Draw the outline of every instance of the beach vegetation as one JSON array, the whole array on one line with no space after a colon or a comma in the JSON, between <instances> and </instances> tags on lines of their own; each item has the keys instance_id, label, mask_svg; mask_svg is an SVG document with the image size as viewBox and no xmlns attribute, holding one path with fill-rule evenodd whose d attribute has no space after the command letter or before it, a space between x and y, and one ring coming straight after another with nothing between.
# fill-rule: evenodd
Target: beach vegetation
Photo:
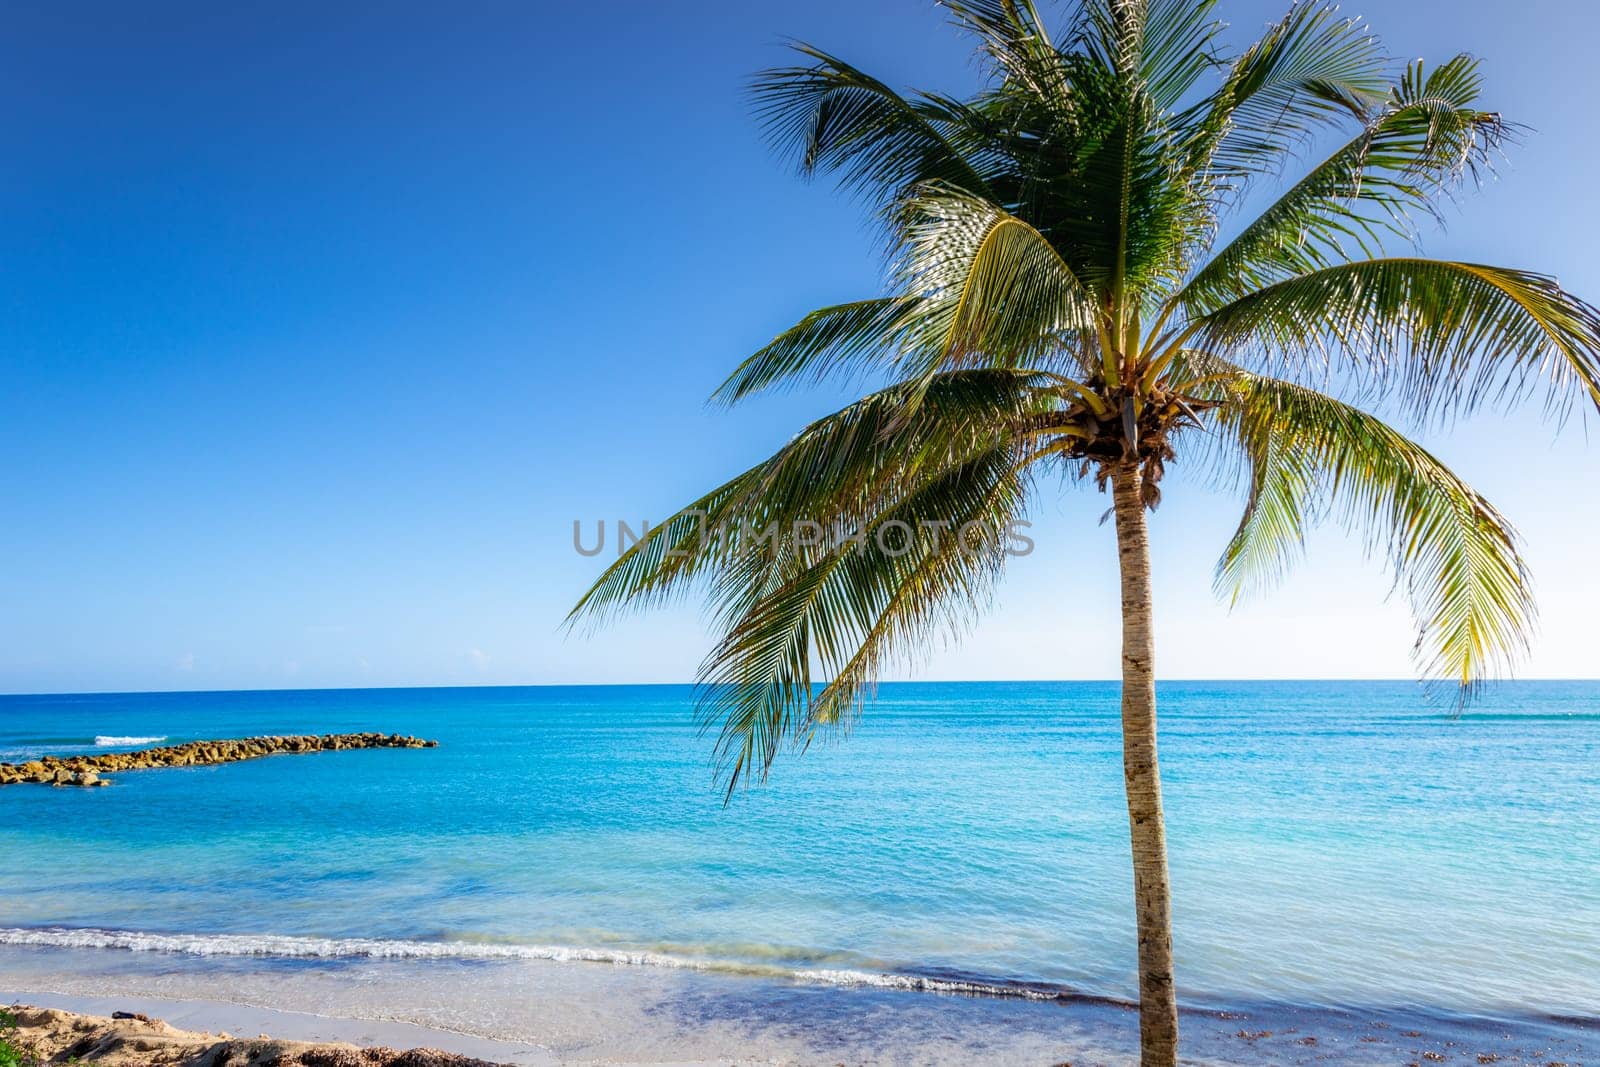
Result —
<instances>
[{"instance_id":1,"label":"beach vegetation","mask_svg":"<svg viewBox=\"0 0 1600 1067\"><path fill-rule=\"evenodd\" d=\"M36 1067L40 1063L40 1059L29 1044L20 1038L20 1023L16 1014L8 1009L0 1008L0 1067Z\"/></svg>"}]
</instances>

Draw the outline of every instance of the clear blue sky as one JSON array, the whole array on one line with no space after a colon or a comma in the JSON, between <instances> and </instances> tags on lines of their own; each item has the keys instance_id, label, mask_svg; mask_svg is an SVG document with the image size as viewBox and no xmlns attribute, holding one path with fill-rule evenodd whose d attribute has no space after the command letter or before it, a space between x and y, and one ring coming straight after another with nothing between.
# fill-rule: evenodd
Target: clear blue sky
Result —
<instances>
[{"instance_id":1,"label":"clear blue sky","mask_svg":"<svg viewBox=\"0 0 1600 1067\"><path fill-rule=\"evenodd\" d=\"M735 361L814 305L870 294L879 275L871 235L848 200L791 177L761 145L740 90L751 71L783 60L781 37L813 39L892 81L963 90L974 78L965 43L921 0L582 4L227 4L11 3L0 40L0 293L0 691L689 680L707 641L694 610L654 615L588 639L561 635L560 618L602 565L572 552L571 520L658 517L766 452L844 397L821 392L759 400L734 414L706 409L703 399ZM1554 272L1579 293L1600 301L1592 175L1597 171L1600 8L1577 0L1419 0L1367 12L1395 55L1442 58L1465 49L1487 59L1489 105L1536 129L1486 192L1468 199L1427 251ZM1334 529L1312 541L1310 564L1273 597L1228 611L1209 594L1210 569L1238 506L1177 477L1155 524L1162 672L1167 677L1407 676L1411 625L1378 566ZM1559 439L1531 413L1477 419L1432 443L1522 526L1539 584L1545 625L1528 676L1592 676L1600 448L1575 421ZM938 650L921 674L937 678L1111 677L1116 671L1114 558L1097 496L1073 492L1040 507L1037 553L1018 564L987 625L959 648ZM1281 12L1284 0L1223 2L1240 33ZM1086 558L1102 568L1088 588L1067 586Z\"/></svg>"}]
</instances>

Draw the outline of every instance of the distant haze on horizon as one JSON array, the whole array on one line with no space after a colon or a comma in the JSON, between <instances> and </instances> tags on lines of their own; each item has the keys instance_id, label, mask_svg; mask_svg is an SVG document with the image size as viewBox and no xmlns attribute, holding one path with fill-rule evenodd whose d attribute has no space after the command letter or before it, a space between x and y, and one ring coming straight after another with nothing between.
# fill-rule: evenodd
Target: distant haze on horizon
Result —
<instances>
[{"instance_id":1,"label":"distant haze on horizon","mask_svg":"<svg viewBox=\"0 0 1600 1067\"><path fill-rule=\"evenodd\" d=\"M573 551L572 522L661 519L850 397L834 387L759 398L732 412L708 409L704 399L737 361L815 306L874 294L881 274L874 237L850 198L793 176L761 142L741 87L757 68L786 63L782 37L808 39L895 83L966 92L975 81L968 45L927 2L627 4L598 31L590 11L516 4L226 7L196 3L11 4L0 59L9 165L0 170L0 258L7 312L0 320L0 693L689 681L710 641L695 604L630 618L598 633L563 633L563 616L607 561ZM1485 57L1485 105L1533 128L1490 183L1424 239L1428 253L1554 273L1576 294L1600 303L1591 177L1600 162L1592 41L1600 39L1600 4L1531 0L1510 20L1500 2L1429 0L1367 13L1392 54L1441 61L1462 50ZM1229 608L1210 591L1211 571L1241 505L1179 468L1152 523L1160 677L1174 679L1411 678L1412 619L1381 564L1332 523L1310 537L1306 560L1276 592ZM1533 403L1514 416L1481 415L1422 439L1520 526L1541 603L1541 632L1519 678L1593 678L1600 451L1576 417L1558 434ZM1039 497L1032 555L1015 561L993 609L971 633L894 676L949 680L1108 679L1119 667L1116 561L1101 495L1071 488ZM1283 12L1288 0L1222 0L1240 41Z\"/></svg>"}]
</instances>

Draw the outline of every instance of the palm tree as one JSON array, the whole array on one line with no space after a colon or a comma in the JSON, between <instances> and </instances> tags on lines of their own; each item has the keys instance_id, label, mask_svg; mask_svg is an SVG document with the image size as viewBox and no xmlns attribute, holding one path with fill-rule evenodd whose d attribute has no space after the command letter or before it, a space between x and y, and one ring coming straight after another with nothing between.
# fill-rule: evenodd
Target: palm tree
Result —
<instances>
[{"instance_id":1,"label":"palm tree","mask_svg":"<svg viewBox=\"0 0 1600 1067\"><path fill-rule=\"evenodd\" d=\"M800 65L760 74L752 91L771 138L808 173L831 172L867 203L886 234L890 268L883 295L815 310L746 360L714 395L729 404L768 388L833 375L884 384L658 526L609 568L573 611L576 619L704 591L721 635L701 668L700 712L720 729L719 768L729 789L765 777L777 753L851 721L885 665L913 660L935 634L965 627L986 604L1008 556L999 531L1021 518L1046 476L1110 488L1121 575L1124 766L1132 848L1144 1065L1176 1063L1177 1030L1167 864L1158 762L1148 523L1166 466L1181 458L1244 491L1244 515L1216 570L1218 591L1233 596L1276 578L1298 555L1308 525L1331 514L1384 549L1418 616L1421 673L1468 689L1520 651L1534 610L1514 529L1485 499L1379 413L1422 425L1540 393L1556 412L1600 400L1600 312L1530 271L1426 258L1414 251L1414 222L1478 179L1515 131L1479 106L1478 64L1464 55L1432 67L1393 64L1367 29L1317 2L1299 4L1239 55L1224 54L1211 0L1082 0L1055 35L1029 0L946 0L956 25L976 38L986 86L970 98L895 90L825 51L799 44ZM1315 159L1296 182L1278 177L1303 154Z\"/></svg>"}]
</instances>

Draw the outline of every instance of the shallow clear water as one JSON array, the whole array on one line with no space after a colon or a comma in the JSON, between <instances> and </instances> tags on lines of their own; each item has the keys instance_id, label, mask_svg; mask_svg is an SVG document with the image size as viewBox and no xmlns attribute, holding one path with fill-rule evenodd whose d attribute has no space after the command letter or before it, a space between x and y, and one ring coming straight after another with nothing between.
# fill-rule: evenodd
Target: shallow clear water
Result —
<instances>
[{"instance_id":1,"label":"shallow clear water","mask_svg":"<svg viewBox=\"0 0 1600 1067\"><path fill-rule=\"evenodd\" d=\"M0 697L0 760L113 746L132 738L192 738L377 729L437 737L439 749L344 752L118 775L108 789L0 788L0 847L11 860L0 867L0 942L160 949L191 954L622 958L663 965L688 963L829 982L1020 982L1116 997L1132 993L1134 951L1115 686L1085 683L888 685L848 740L778 764L771 785L721 805L684 686ZM1169 683L1160 692L1181 996L1190 1002L1409 1007L1459 1013L1600 1016L1600 683L1518 683L1496 686L1459 719L1406 683Z\"/></svg>"}]
</instances>

